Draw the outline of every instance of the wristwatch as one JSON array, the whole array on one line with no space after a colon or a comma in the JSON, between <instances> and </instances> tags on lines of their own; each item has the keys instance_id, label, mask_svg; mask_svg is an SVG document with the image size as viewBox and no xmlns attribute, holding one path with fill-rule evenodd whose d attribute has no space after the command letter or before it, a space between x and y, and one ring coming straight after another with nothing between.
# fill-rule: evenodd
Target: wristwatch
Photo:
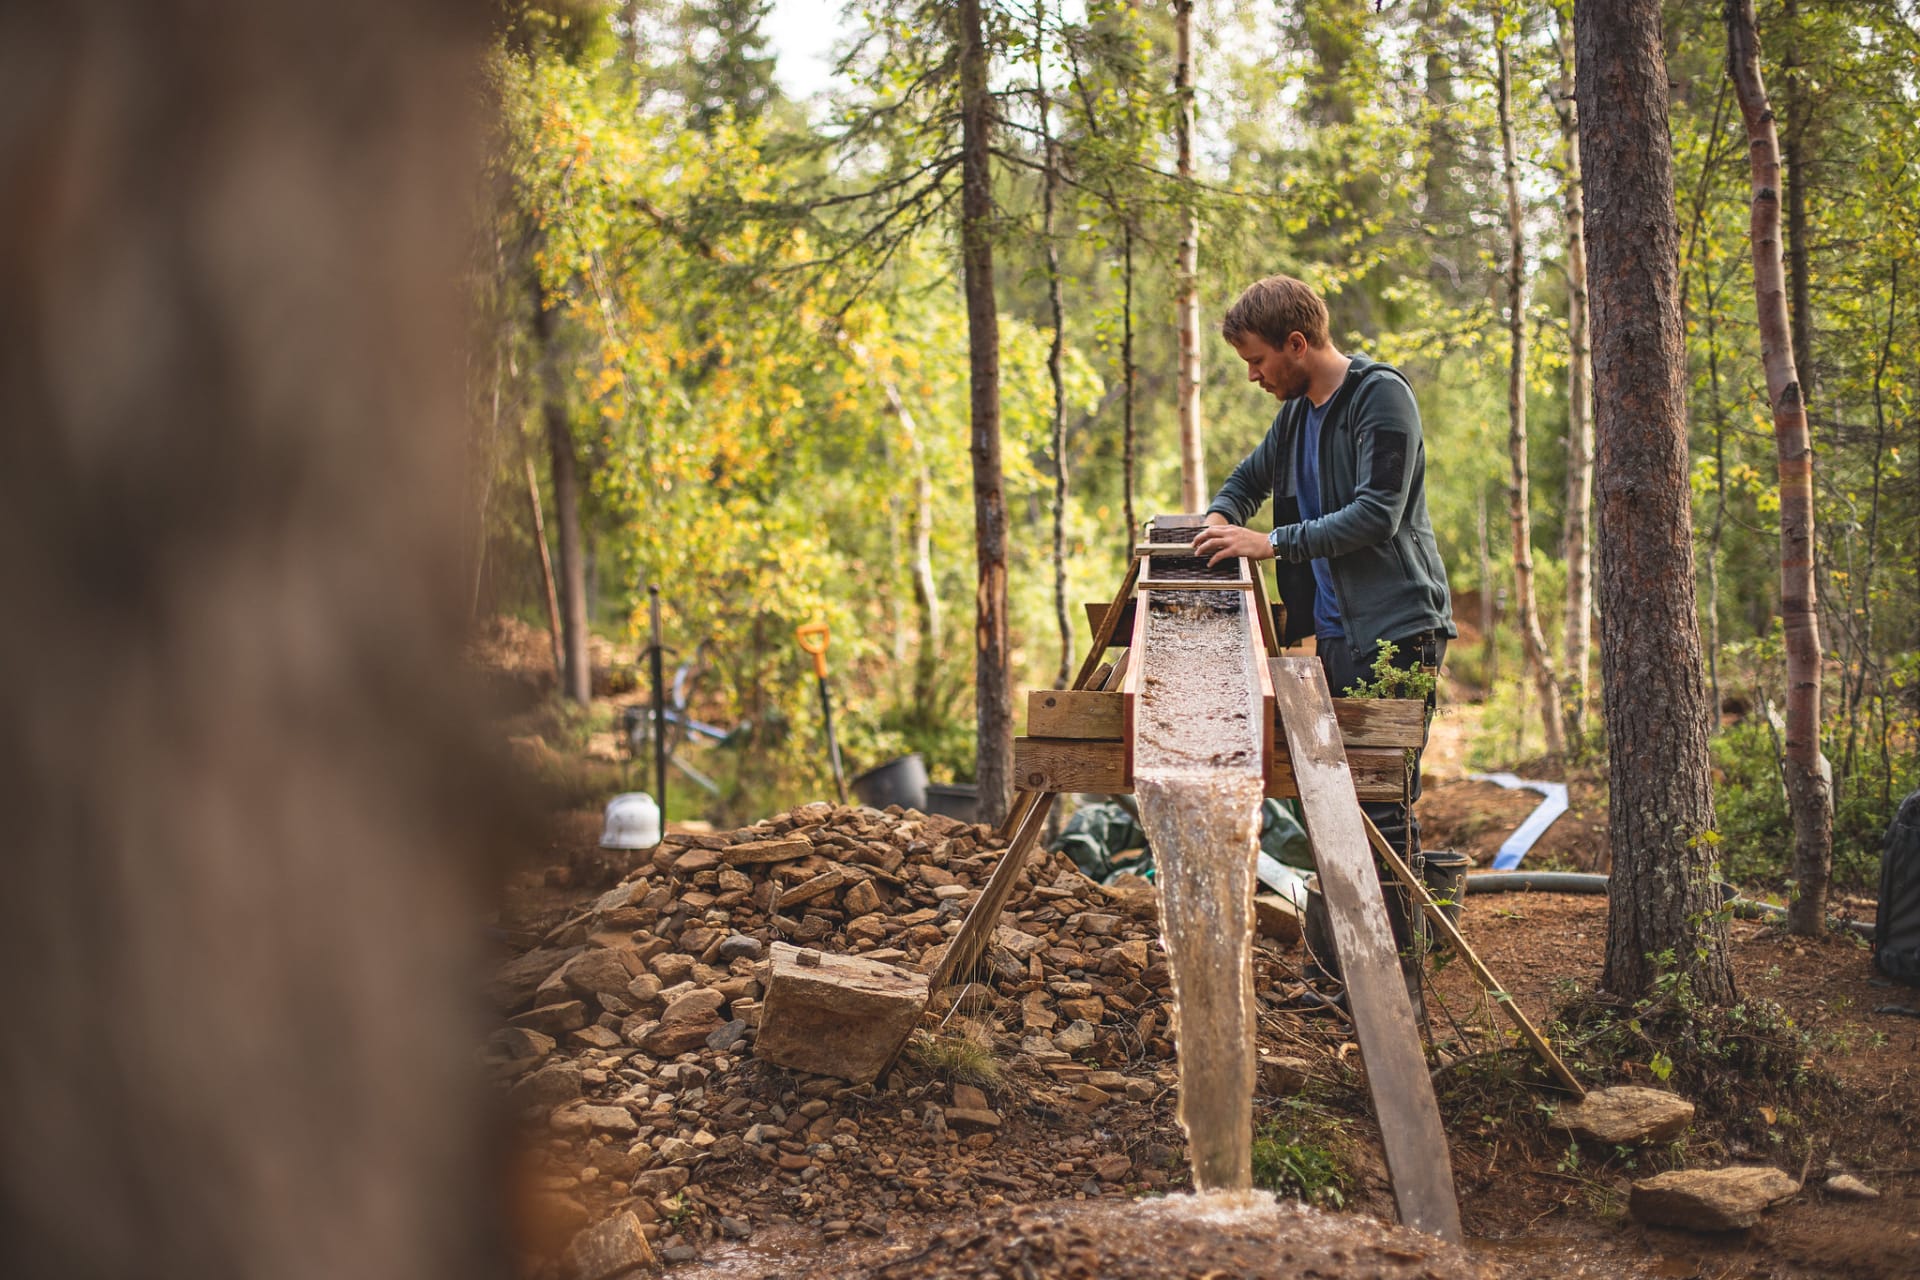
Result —
<instances>
[{"instance_id":1,"label":"wristwatch","mask_svg":"<svg viewBox=\"0 0 1920 1280\"><path fill-rule=\"evenodd\" d=\"M1267 534L1267 541L1277 556L1280 544L1279 536L1280 528L1281 527L1277 526Z\"/></svg>"}]
</instances>

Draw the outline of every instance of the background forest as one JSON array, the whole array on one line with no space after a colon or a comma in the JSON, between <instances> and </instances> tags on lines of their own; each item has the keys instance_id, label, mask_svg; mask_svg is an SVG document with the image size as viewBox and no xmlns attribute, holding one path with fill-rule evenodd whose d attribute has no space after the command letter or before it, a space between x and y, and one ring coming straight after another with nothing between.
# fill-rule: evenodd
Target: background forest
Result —
<instances>
[{"instance_id":1,"label":"background forest","mask_svg":"<svg viewBox=\"0 0 1920 1280\"><path fill-rule=\"evenodd\" d=\"M698 713L753 732L704 758L723 794L674 793L674 810L744 820L824 791L814 675L792 632L808 620L832 625L833 690L850 769L920 750L938 780L974 776L976 458L962 236L961 17L978 7L994 121L989 171L1012 688L1052 686L1084 655L1080 602L1112 595L1137 521L1181 508L1176 313L1182 236L1196 224L1207 491L1264 432L1273 410L1217 337L1217 317L1243 284L1275 270L1302 276L1329 297L1336 345L1397 363L1417 387L1427 436L1429 504L1450 569L1463 636L1449 654L1450 693L1489 704L1480 763L1597 756L1601 743L1585 575L1591 539L1570 237L1579 230L1577 169L1569 164L1571 28L1564 6L1435 0L1286 0L1267 6L878 1L847 13L831 94L797 103L782 96L765 33L768 0L552 0L517 8L484 85L500 120L472 285L480 300L469 382L476 420L473 610L552 630L562 690L585 702L595 633L627 659L646 638L646 584L660 584L670 667L699 657ZM1898 798L1915 787L1920 685L1920 12L1910 0L1771 0L1758 8L1763 58L1787 165L1787 266L1813 440L1825 751L1834 768L1836 880L1861 884ZM1728 80L1720 4L1681 0L1665 6L1692 434L1695 551L1711 693L1723 714L1715 745L1717 819L1734 875L1778 876L1793 842L1779 766L1784 695L1775 445L1754 313L1746 137ZM1180 163L1181 114L1192 103L1191 176ZM1174 31L1191 17L1191 95ZM1532 573L1516 580L1515 501ZM1539 645L1526 642L1528 596L1537 601Z\"/></svg>"}]
</instances>

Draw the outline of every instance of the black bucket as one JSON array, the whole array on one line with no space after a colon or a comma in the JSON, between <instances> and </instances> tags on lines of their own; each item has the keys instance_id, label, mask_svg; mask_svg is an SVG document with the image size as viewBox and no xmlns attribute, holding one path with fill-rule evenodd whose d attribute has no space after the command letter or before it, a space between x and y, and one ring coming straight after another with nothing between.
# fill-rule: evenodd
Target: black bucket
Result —
<instances>
[{"instance_id":1,"label":"black bucket","mask_svg":"<svg viewBox=\"0 0 1920 1280\"><path fill-rule=\"evenodd\" d=\"M926 800L923 812L942 815L969 823L977 822L978 802L978 790L975 784L943 784L929 783L926 788Z\"/></svg>"},{"instance_id":2,"label":"black bucket","mask_svg":"<svg viewBox=\"0 0 1920 1280\"><path fill-rule=\"evenodd\" d=\"M1420 873L1427 888L1447 917L1457 928L1461 917L1462 901L1467 891L1467 873L1472 861L1465 853L1452 850L1424 850L1420 856Z\"/></svg>"},{"instance_id":3,"label":"black bucket","mask_svg":"<svg viewBox=\"0 0 1920 1280\"><path fill-rule=\"evenodd\" d=\"M916 752L886 762L864 772L853 779L850 786L855 796L862 804L878 809L897 804L903 807L924 810L927 800L928 776L923 758Z\"/></svg>"}]
</instances>

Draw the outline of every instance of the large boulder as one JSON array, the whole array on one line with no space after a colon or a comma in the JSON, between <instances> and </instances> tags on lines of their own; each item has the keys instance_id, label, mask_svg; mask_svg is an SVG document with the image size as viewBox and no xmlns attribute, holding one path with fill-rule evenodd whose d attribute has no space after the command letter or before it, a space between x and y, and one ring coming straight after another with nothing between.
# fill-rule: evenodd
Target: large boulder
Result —
<instances>
[{"instance_id":1,"label":"large boulder","mask_svg":"<svg viewBox=\"0 0 1920 1280\"><path fill-rule=\"evenodd\" d=\"M1753 1227L1762 1212L1799 1192L1799 1185L1792 1177L1771 1166L1732 1167L1713 1170L1675 1170L1633 1183L1629 1204L1630 1215L1644 1223L1701 1231L1725 1231Z\"/></svg>"}]
</instances>

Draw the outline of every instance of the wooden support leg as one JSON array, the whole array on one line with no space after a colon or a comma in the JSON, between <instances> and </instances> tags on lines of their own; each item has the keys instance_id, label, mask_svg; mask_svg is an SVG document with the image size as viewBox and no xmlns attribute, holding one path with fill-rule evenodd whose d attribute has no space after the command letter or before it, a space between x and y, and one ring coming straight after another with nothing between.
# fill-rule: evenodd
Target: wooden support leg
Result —
<instances>
[{"instance_id":1,"label":"wooden support leg","mask_svg":"<svg viewBox=\"0 0 1920 1280\"><path fill-rule=\"evenodd\" d=\"M996 867L981 895L953 938L929 982L929 996L936 994L957 977L970 971L983 955L1024 863L1035 844L1052 808L1054 797L1052 793L1026 793L1033 797L1007 850Z\"/></svg>"}]
</instances>

